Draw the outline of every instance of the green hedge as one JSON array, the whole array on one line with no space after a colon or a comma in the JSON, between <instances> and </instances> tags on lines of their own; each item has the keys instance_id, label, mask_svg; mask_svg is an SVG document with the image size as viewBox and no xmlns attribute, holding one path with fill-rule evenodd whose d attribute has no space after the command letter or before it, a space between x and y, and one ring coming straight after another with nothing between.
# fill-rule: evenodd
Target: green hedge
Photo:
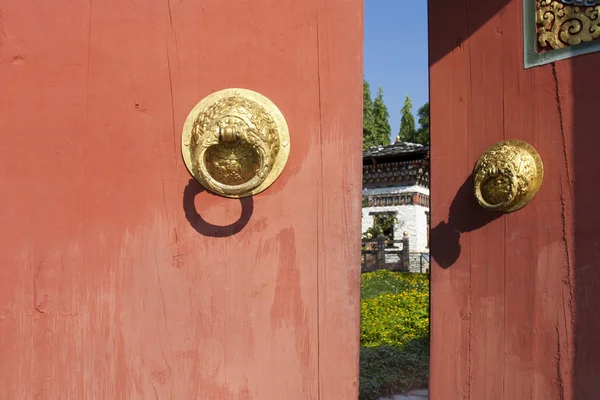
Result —
<instances>
[{"instance_id":1,"label":"green hedge","mask_svg":"<svg viewBox=\"0 0 600 400\"><path fill-rule=\"evenodd\" d=\"M391 346L363 347L360 354L360 387L359 400L377 400L381 398L407 392L414 389L428 388L429 354L429 338L425 337L411 341L401 348Z\"/></svg>"},{"instance_id":2,"label":"green hedge","mask_svg":"<svg viewBox=\"0 0 600 400\"><path fill-rule=\"evenodd\" d=\"M381 271L363 274L361 285L361 349L360 372L360 400L376 400L383 396L405 392L412 389L427 387L428 379L429 339L429 280L427 275Z\"/></svg>"}]
</instances>

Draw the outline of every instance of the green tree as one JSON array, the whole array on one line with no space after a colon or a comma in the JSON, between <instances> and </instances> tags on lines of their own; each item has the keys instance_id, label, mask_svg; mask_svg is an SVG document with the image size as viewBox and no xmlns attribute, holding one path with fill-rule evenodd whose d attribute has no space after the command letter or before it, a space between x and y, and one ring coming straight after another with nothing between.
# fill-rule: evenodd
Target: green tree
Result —
<instances>
[{"instance_id":1,"label":"green tree","mask_svg":"<svg viewBox=\"0 0 600 400\"><path fill-rule=\"evenodd\" d=\"M401 110L401 122L399 136L400 140L407 142L416 142L417 137L416 136L415 119L412 113L412 103L409 97L406 95L404 104Z\"/></svg>"},{"instance_id":2,"label":"green tree","mask_svg":"<svg viewBox=\"0 0 600 400\"><path fill-rule=\"evenodd\" d=\"M389 113L383 99L383 90L380 86L378 89L377 95L374 101L373 106L374 129L375 133L376 145L388 146L390 142L391 127L389 121Z\"/></svg>"},{"instance_id":3,"label":"green tree","mask_svg":"<svg viewBox=\"0 0 600 400\"><path fill-rule=\"evenodd\" d=\"M424 145L429 145L430 141L430 106L428 101L417 111L418 121L420 127L417 132L417 142Z\"/></svg>"},{"instance_id":4,"label":"green tree","mask_svg":"<svg viewBox=\"0 0 600 400\"><path fill-rule=\"evenodd\" d=\"M376 146L377 144L374 120L373 111L373 103L371 99L370 87L368 82L365 80L363 80L363 149L368 149L373 146Z\"/></svg>"}]
</instances>

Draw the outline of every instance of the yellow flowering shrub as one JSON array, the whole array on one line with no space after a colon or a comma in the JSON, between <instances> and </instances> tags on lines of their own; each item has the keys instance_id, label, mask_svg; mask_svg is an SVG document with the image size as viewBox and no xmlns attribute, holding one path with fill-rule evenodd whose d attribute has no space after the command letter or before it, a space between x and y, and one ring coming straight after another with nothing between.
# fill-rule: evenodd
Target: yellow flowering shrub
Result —
<instances>
[{"instance_id":1,"label":"yellow flowering shrub","mask_svg":"<svg viewBox=\"0 0 600 400\"><path fill-rule=\"evenodd\" d=\"M361 323L360 400L376 400L382 397L405 392L412 389L427 387L428 379L429 341L429 280L427 275L421 274L403 273L381 270L363 274L361 282Z\"/></svg>"},{"instance_id":2,"label":"yellow flowering shrub","mask_svg":"<svg viewBox=\"0 0 600 400\"><path fill-rule=\"evenodd\" d=\"M413 290L424 293L429 293L429 278L427 274L422 274L399 272L394 272L386 270L380 270L363 274L361 278L361 296L363 299L375 297L385 294L398 294L406 291Z\"/></svg>"},{"instance_id":3,"label":"yellow flowering shrub","mask_svg":"<svg viewBox=\"0 0 600 400\"><path fill-rule=\"evenodd\" d=\"M401 346L411 340L427 336L429 332L428 308L429 304L429 293L417 290L410 290L397 294L386 294L376 297L361 300L361 345L365 347L384 345Z\"/></svg>"}]
</instances>

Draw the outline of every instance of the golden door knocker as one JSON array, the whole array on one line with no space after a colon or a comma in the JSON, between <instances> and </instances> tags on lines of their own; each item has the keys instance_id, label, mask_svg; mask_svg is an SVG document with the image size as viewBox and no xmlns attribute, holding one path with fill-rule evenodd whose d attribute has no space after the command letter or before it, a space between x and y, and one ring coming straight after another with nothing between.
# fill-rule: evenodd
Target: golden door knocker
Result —
<instances>
[{"instance_id":1,"label":"golden door knocker","mask_svg":"<svg viewBox=\"0 0 600 400\"><path fill-rule=\"evenodd\" d=\"M479 204L485 209L503 212L511 212L521 209L529 203L538 191L543 181L543 165L540 156L532 146L519 140L507 140L496 144L487 149L478 160L473 170L474 188L474 194Z\"/></svg>"},{"instance_id":2,"label":"golden door knocker","mask_svg":"<svg viewBox=\"0 0 600 400\"><path fill-rule=\"evenodd\" d=\"M290 148L288 127L283 115L273 103L261 94L245 89L232 88L213 93L200 101L192 110L185 121L182 137L182 148L183 158L187 168L194 178L208 190L219 195L232 198L240 198L250 196L264 191L279 177L288 159Z\"/></svg>"}]
</instances>

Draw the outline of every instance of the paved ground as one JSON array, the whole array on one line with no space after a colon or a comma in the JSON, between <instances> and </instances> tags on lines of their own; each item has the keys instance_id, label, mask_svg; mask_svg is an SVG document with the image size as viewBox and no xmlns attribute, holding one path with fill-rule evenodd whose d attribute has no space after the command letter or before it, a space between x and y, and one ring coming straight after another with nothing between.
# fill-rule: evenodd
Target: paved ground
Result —
<instances>
[{"instance_id":1,"label":"paved ground","mask_svg":"<svg viewBox=\"0 0 600 400\"><path fill-rule=\"evenodd\" d=\"M379 400L428 400L428 391L427 389L423 389L421 390L416 390L412 391L405 395L397 395L391 398L383 398Z\"/></svg>"}]
</instances>

